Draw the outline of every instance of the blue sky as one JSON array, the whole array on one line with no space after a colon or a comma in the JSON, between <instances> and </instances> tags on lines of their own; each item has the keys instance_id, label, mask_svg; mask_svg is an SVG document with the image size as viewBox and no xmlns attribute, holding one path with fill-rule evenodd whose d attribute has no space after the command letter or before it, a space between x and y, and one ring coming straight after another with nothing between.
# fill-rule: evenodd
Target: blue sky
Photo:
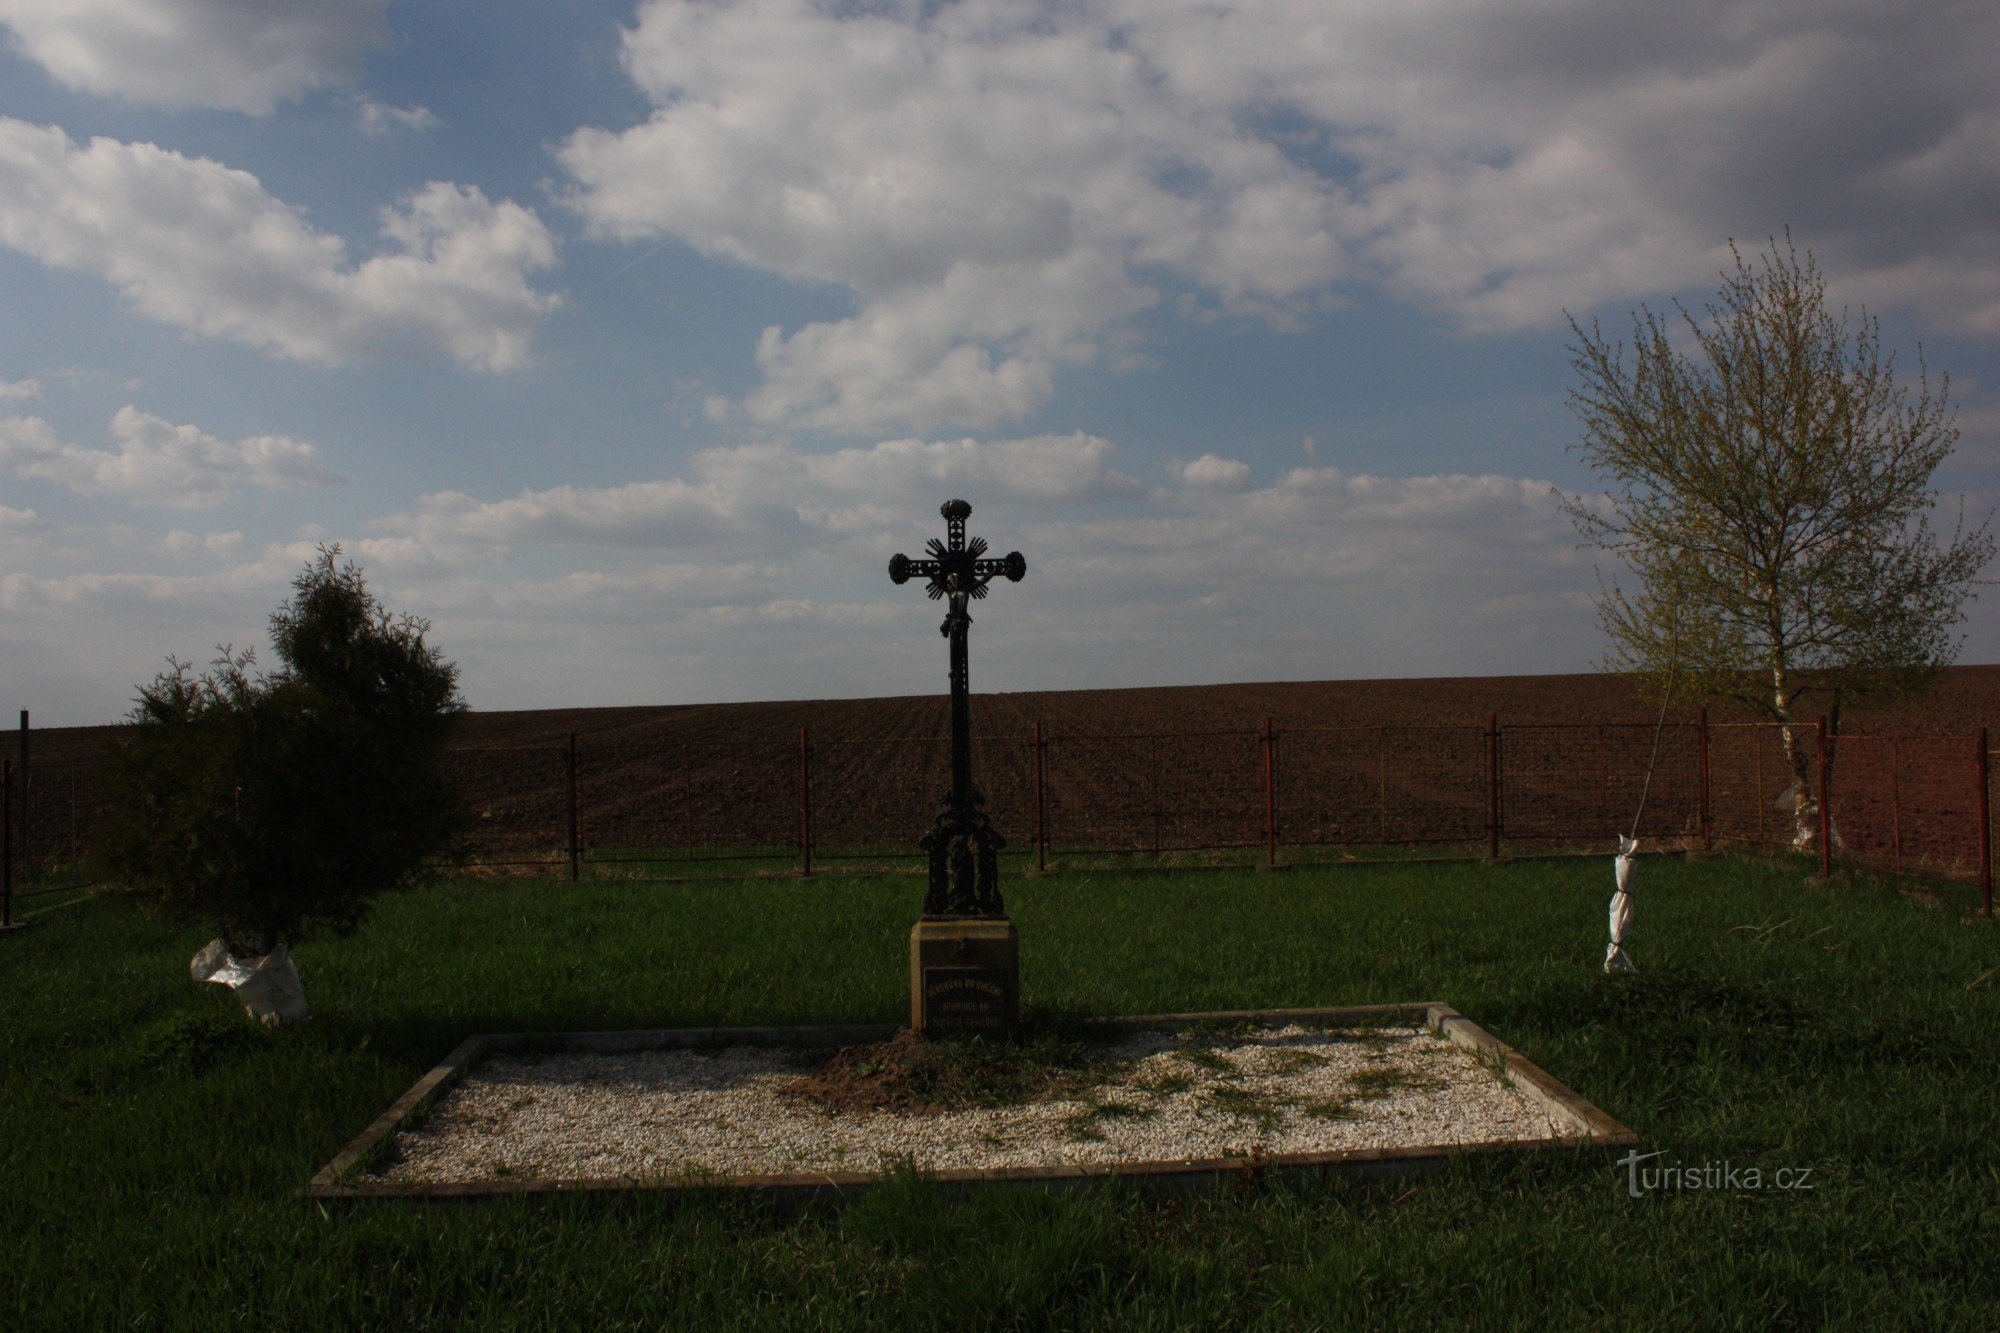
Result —
<instances>
[{"instance_id":1,"label":"blue sky","mask_svg":"<svg viewBox=\"0 0 2000 1333\"><path fill-rule=\"evenodd\" d=\"M1295 0L487 3L277 0L0 0L0 703L53 725L114 721L166 657L254 643L317 541L340 541L391 607L426 615L477 709L907 694L943 687L935 608L882 570L939 530L942 499L972 502L971 532L1028 556L1029 578L983 603L972 668L976 690L1589 670L1599 655L1593 561L1556 510L1553 488L1590 488L1573 457L1565 311L1622 331L1633 308L1711 295L1733 238L1752 254L1784 228L1819 257L1836 301L1880 316L1887 344L1950 373L1963 439L1939 486L1980 515L2000 500L2000 30L1992 6ZM1963 661L2000 661L1993 598L1973 606Z\"/></svg>"}]
</instances>

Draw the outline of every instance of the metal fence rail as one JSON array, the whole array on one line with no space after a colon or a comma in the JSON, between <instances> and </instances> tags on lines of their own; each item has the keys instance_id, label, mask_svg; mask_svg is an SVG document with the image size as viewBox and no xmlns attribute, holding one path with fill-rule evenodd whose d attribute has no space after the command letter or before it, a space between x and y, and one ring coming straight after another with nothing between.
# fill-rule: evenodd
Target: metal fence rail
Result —
<instances>
[{"instance_id":1,"label":"metal fence rail","mask_svg":"<svg viewBox=\"0 0 2000 1333\"><path fill-rule=\"evenodd\" d=\"M1283 851L1338 847L1347 859L1419 849L1488 857L1566 849L1608 852L1637 816L1641 843L1677 848L1799 843L1799 812L1789 792L1798 775L1832 774L1828 800L1805 813L1813 844L1824 820L1823 860L1980 884L1990 912L1993 836L1986 735L1827 735L1815 725L1713 724L1700 714L1668 723L1575 723L1279 728L1273 718L1243 729L1129 734L1087 733L974 736L974 779L1011 856L1050 860L1107 855L1234 852L1275 865ZM469 819L461 852L471 866L524 873L678 875L712 862L758 862L810 874L830 861L911 859L949 783L949 739L940 736L819 738L802 728L793 740L705 740L568 737L564 743L453 749L447 763ZM85 764L21 766L0 765L0 915L16 900L92 886L91 836L106 812L102 772Z\"/></svg>"}]
</instances>

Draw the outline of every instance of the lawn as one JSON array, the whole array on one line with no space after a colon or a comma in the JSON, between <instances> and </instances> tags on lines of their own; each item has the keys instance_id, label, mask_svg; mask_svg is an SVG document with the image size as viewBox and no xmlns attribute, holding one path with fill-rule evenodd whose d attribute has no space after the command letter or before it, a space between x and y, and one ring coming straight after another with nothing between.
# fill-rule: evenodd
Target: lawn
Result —
<instances>
[{"instance_id":1,"label":"lawn","mask_svg":"<svg viewBox=\"0 0 2000 1333\"><path fill-rule=\"evenodd\" d=\"M1610 858L1577 862L1329 867L1279 873L1075 874L1009 880L1030 1009L1067 1015L1445 999L1647 1138L1659 1166L1810 1169L1809 1190L1661 1190L1630 1198L1626 1170L1607 1160L1481 1159L1391 1186L1279 1184L1168 1199L1113 1186L1066 1194L1015 1186L949 1194L907 1177L850 1199L784 1212L741 1198L631 1195L322 1208L301 1195L307 1178L463 1036L482 1031L893 1021L907 1013L907 933L921 887L911 878L762 879L696 884L449 883L384 902L358 935L298 949L314 1021L277 1034L250 1027L223 989L192 984L185 965L206 934L152 921L113 897L53 909L0 945L0 1327L634 1326L1261 1327L1866 1322L1872 1325L1989 1326L2000 1289L1992 1242L2000 1227L2000 932L1968 921L1972 890L1843 877L1819 886L1796 861L1650 859L1638 867L1637 976L1600 974Z\"/></svg>"}]
</instances>

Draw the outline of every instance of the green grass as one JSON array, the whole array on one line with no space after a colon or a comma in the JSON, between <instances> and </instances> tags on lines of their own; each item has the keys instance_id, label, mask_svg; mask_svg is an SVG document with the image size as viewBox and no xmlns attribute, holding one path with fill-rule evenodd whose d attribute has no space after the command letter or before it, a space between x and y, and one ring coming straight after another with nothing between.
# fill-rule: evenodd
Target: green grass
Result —
<instances>
[{"instance_id":1,"label":"green grass","mask_svg":"<svg viewBox=\"0 0 2000 1333\"><path fill-rule=\"evenodd\" d=\"M1631 977L1600 974L1610 858L1600 861L1011 879L1029 1006L1052 1022L1081 1015L1446 999L1645 1136L1666 1163L1811 1168L1811 1192L1625 1194L1625 1173L1606 1161L1483 1159L1388 1187L1271 1184L1170 1199L1108 1186L1070 1195L1014 1186L950 1194L906 1173L861 1196L787 1213L744 1198L630 1195L322 1208L301 1196L308 1177L468 1033L491 1031L896 1020L907 1011L907 935L918 890L907 878L679 885L495 883L442 887L386 902L358 935L297 950L315 1020L283 1033L252 1028L221 988L190 983L185 966L205 934L151 922L109 897L51 912L0 944L0 1327L990 1327L1741 1326L1829 1322L1920 1327L1985 1327L2000 1296L2000 1111L2000 932L1964 922L1972 894L1943 885L1928 899L1867 878L1810 886L1797 862L1644 862Z\"/></svg>"},{"instance_id":2,"label":"green grass","mask_svg":"<svg viewBox=\"0 0 2000 1333\"><path fill-rule=\"evenodd\" d=\"M674 881L688 879L780 878L800 875L802 862L796 844L743 844L677 848L641 845L587 845L580 849L579 879L613 881ZM1045 854L1047 873L1089 872L1138 873L1195 870L1240 872L1264 866L1267 854L1264 842L1232 847L1167 850L1079 851L1058 847ZM1447 863L1481 859L1486 853L1484 840L1422 844L1282 844L1279 849L1281 867L1397 863ZM815 844L811 858L815 875L924 875L928 858L909 841L879 845ZM491 878L569 877L567 847L553 846L469 859L470 874ZM998 853L1002 873L1010 878L1035 872L1038 857L1032 841L1023 840ZM1597 849L1565 844L1529 845L1510 844L1513 855L1596 855Z\"/></svg>"}]
</instances>

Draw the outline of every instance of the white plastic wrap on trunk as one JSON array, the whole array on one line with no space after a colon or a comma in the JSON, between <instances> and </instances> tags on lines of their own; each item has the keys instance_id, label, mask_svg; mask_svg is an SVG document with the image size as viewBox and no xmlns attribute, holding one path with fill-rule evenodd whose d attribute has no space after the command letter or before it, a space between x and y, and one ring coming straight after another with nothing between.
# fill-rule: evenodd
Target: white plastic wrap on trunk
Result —
<instances>
[{"instance_id":1,"label":"white plastic wrap on trunk","mask_svg":"<svg viewBox=\"0 0 2000 1333\"><path fill-rule=\"evenodd\" d=\"M1633 912L1630 890L1634 857L1639 846L1635 838L1620 836L1620 852L1614 862L1617 888L1610 901L1608 918L1609 938L1604 964L1605 972L1636 970L1626 954L1623 945Z\"/></svg>"},{"instance_id":2,"label":"white plastic wrap on trunk","mask_svg":"<svg viewBox=\"0 0 2000 1333\"><path fill-rule=\"evenodd\" d=\"M1819 816L1816 801L1809 796L1803 813L1798 810L1797 799L1798 785L1794 783L1779 794L1773 806L1782 814L1795 819L1795 834L1791 845L1798 850L1815 850L1818 844L1819 828ZM1836 821L1829 816L1827 826L1832 849L1837 854L1845 854L1847 849Z\"/></svg>"},{"instance_id":3,"label":"white plastic wrap on trunk","mask_svg":"<svg viewBox=\"0 0 2000 1333\"><path fill-rule=\"evenodd\" d=\"M284 943L260 958L244 960L232 956L220 938L203 947L191 960L190 971L195 980L228 985L251 1017L264 1026L275 1027L303 1022L309 1017L300 977Z\"/></svg>"}]
</instances>

